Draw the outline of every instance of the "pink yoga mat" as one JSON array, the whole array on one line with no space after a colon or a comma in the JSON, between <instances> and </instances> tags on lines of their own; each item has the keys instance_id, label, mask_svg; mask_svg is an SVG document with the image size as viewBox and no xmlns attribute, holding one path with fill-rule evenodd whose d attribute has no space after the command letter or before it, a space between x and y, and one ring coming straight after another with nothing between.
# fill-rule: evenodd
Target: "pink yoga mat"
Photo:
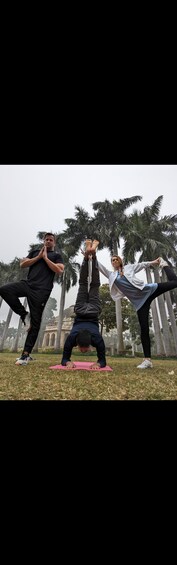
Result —
<instances>
[{"instance_id":1,"label":"pink yoga mat","mask_svg":"<svg viewBox=\"0 0 177 565\"><path fill-rule=\"evenodd\" d=\"M62 365L57 365L49 367L50 369L57 370L55 369L62 370L71 370L69 371L76 370L87 370L87 371L91 370L91 366L94 364L91 362L74 362L75 364L75 368L71 369L67 369L67 367ZM91 372L106 371L112 371L111 367L107 366L106 367L97 369L95 369Z\"/></svg>"}]
</instances>

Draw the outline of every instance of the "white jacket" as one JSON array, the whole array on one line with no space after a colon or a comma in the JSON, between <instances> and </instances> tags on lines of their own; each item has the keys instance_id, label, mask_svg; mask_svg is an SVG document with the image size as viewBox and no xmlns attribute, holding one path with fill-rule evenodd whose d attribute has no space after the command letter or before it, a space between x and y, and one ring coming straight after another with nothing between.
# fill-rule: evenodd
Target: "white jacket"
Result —
<instances>
[{"instance_id":1,"label":"white jacket","mask_svg":"<svg viewBox=\"0 0 177 565\"><path fill-rule=\"evenodd\" d=\"M136 272L138 272L144 268L150 267L152 262L148 261L147 262L135 263L133 264L129 263L123 267L123 272L128 281L135 287L141 290L143 289L146 283L143 281L138 279L135 275ZM122 298L124 295L118 288L114 283L115 280L117 276L117 271L110 271L103 266L99 261L98 263L98 267L99 271L109 279L110 294L113 300L115 301Z\"/></svg>"}]
</instances>

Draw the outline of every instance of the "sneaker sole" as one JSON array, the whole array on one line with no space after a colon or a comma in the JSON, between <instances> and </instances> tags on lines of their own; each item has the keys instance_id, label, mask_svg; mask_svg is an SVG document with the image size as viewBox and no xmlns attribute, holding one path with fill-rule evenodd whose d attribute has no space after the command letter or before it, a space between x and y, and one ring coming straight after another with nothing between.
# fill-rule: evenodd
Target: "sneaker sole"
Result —
<instances>
[{"instance_id":1,"label":"sneaker sole","mask_svg":"<svg viewBox=\"0 0 177 565\"><path fill-rule=\"evenodd\" d=\"M15 365L20 366L25 366L29 363L20 363L16 362Z\"/></svg>"},{"instance_id":2,"label":"sneaker sole","mask_svg":"<svg viewBox=\"0 0 177 565\"><path fill-rule=\"evenodd\" d=\"M152 366L146 367L140 367L138 366L136 367L142 370L154 368Z\"/></svg>"},{"instance_id":3,"label":"sneaker sole","mask_svg":"<svg viewBox=\"0 0 177 565\"><path fill-rule=\"evenodd\" d=\"M17 360L15 363L15 365L27 365L29 361L21 360L23 361Z\"/></svg>"}]
</instances>

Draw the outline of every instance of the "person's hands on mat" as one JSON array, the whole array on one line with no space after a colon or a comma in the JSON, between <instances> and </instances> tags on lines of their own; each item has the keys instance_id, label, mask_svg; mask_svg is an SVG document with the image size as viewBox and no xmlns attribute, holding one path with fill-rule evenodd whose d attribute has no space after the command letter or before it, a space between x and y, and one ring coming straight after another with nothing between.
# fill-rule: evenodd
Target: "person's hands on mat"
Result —
<instances>
[{"instance_id":1,"label":"person's hands on mat","mask_svg":"<svg viewBox=\"0 0 177 565\"><path fill-rule=\"evenodd\" d=\"M75 368L75 364L73 362L69 361L66 363L66 367L69 369L71 369Z\"/></svg>"}]
</instances>

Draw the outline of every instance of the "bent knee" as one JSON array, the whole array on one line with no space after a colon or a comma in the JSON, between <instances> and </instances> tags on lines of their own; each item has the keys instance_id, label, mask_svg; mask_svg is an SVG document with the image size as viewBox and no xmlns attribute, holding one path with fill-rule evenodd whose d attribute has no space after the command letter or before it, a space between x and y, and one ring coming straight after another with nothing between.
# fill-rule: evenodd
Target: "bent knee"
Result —
<instances>
[{"instance_id":1,"label":"bent knee","mask_svg":"<svg viewBox=\"0 0 177 565\"><path fill-rule=\"evenodd\" d=\"M6 286L1 286L0 289L0 296L3 297L6 293Z\"/></svg>"}]
</instances>

